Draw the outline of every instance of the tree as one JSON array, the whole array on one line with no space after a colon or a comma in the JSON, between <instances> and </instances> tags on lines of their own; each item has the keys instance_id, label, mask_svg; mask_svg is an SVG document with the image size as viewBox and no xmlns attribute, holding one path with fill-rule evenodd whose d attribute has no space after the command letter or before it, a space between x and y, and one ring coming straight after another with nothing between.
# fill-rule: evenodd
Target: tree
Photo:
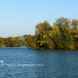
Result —
<instances>
[{"instance_id":1,"label":"tree","mask_svg":"<svg viewBox=\"0 0 78 78\"><path fill-rule=\"evenodd\" d=\"M23 46L22 42L23 43L21 38L19 37L8 37L7 39L6 37L5 43L6 47L22 47Z\"/></svg>"},{"instance_id":2,"label":"tree","mask_svg":"<svg viewBox=\"0 0 78 78\"><path fill-rule=\"evenodd\" d=\"M45 21L41 23L39 23L36 27L36 33L35 34L37 35L43 32L46 32L51 29L51 28L50 24L46 21Z\"/></svg>"},{"instance_id":3,"label":"tree","mask_svg":"<svg viewBox=\"0 0 78 78\"><path fill-rule=\"evenodd\" d=\"M0 48L6 47L4 40L4 38L0 38Z\"/></svg>"},{"instance_id":4,"label":"tree","mask_svg":"<svg viewBox=\"0 0 78 78\"><path fill-rule=\"evenodd\" d=\"M24 36L24 42L25 46L34 48L38 48L36 46L35 36L27 35L28 36Z\"/></svg>"},{"instance_id":5,"label":"tree","mask_svg":"<svg viewBox=\"0 0 78 78\"><path fill-rule=\"evenodd\" d=\"M73 29L78 30L78 20L73 19L72 22Z\"/></svg>"}]
</instances>

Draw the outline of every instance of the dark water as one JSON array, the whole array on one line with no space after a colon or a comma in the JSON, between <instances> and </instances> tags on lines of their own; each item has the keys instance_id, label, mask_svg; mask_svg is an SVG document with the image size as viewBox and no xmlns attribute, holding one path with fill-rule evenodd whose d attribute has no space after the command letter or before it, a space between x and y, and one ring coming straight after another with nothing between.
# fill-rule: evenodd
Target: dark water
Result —
<instances>
[{"instance_id":1,"label":"dark water","mask_svg":"<svg viewBox=\"0 0 78 78\"><path fill-rule=\"evenodd\" d=\"M78 54L77 50L76 52L71 51L73 52L57 51L41 50L36 50L21 48L17 49L19 48L6 48L4 49L0 49L0 78L78 78Z\"/></svg>"}]
</instances>

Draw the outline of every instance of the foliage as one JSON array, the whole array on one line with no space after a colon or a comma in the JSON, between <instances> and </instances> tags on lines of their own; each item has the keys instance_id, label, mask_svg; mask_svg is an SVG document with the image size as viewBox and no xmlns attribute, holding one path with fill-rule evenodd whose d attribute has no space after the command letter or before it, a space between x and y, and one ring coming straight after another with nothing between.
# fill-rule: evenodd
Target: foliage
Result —
<instances>
[{"instance_id":1,"label":"foliage","mask_svg":"<svg viewBox=\"0 0 78 78\"><path fill-rule=\"evenodd\" d=\"M36 27L35 34L33 35L28 35L13 37L8 37L6 38L0 37L0 47L28 47L33 48L37 49L35 48L44 49L56 49L71 50L77 50L78 48L78 20L74 19L70 20L66 18L62 17L58 19L51 25L52 24L50 24L46 21L40 23L36 25Z\"/></svg>"}]
</instances>

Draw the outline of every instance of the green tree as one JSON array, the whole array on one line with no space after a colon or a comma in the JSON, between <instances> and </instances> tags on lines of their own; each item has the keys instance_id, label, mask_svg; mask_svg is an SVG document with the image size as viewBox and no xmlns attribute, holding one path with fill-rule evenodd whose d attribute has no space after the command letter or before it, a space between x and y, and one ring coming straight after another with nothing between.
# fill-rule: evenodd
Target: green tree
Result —
<instances>
[{"instance_id":1,"label":"green tree","mask_svg":"<svg viewBox=\"0 0 78 78\"><path fill-rule=\"evenodd\" d=\"M46 21L45 21L41 23L39 23L36 27L36 33L35 34L37 35L43 32L46 32L50 30L51 28L50 24Z\"/></svg>"}]
</instances>

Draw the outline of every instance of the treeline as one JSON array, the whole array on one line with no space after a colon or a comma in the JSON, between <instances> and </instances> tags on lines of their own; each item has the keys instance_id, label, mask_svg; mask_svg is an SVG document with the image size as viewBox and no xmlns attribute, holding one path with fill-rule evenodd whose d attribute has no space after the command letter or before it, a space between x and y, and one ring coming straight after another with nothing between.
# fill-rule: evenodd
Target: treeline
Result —
<instances>
[{"instance_id":1,"label":"treeline","mask_svg":"<svg viewBox=\"0 0 78 78\"><path fill-rule=\"evenodd\" d=\"M56 49L71 50L77 50L78 48L78 20L74 19L70 19L72 20L62 17L58 19L51 25L52 24L50 24L46 21L39 23L36 27L35 35L31 36L33 35L28 35L26 39L26 43L28 47L36 48L51 49Z\"/></svg>"},{"instance_id":2,"label":"treeline","mask_svg":"<svg viewBox=\"0 0 78 78\"><path fill-rule=\"evenodd\" d=\"M71 50L77 50L78 48L78 20L74 19L71 20L63 17L62 17L58 19L51 25L52 24L50 24L46 21L40 23L36 25L35 34L33 35L28 35L13 37L2 38L1 36L0 40L0 47L28 47L38 49L56 49Z\"/></svg>"}]
</instances>

